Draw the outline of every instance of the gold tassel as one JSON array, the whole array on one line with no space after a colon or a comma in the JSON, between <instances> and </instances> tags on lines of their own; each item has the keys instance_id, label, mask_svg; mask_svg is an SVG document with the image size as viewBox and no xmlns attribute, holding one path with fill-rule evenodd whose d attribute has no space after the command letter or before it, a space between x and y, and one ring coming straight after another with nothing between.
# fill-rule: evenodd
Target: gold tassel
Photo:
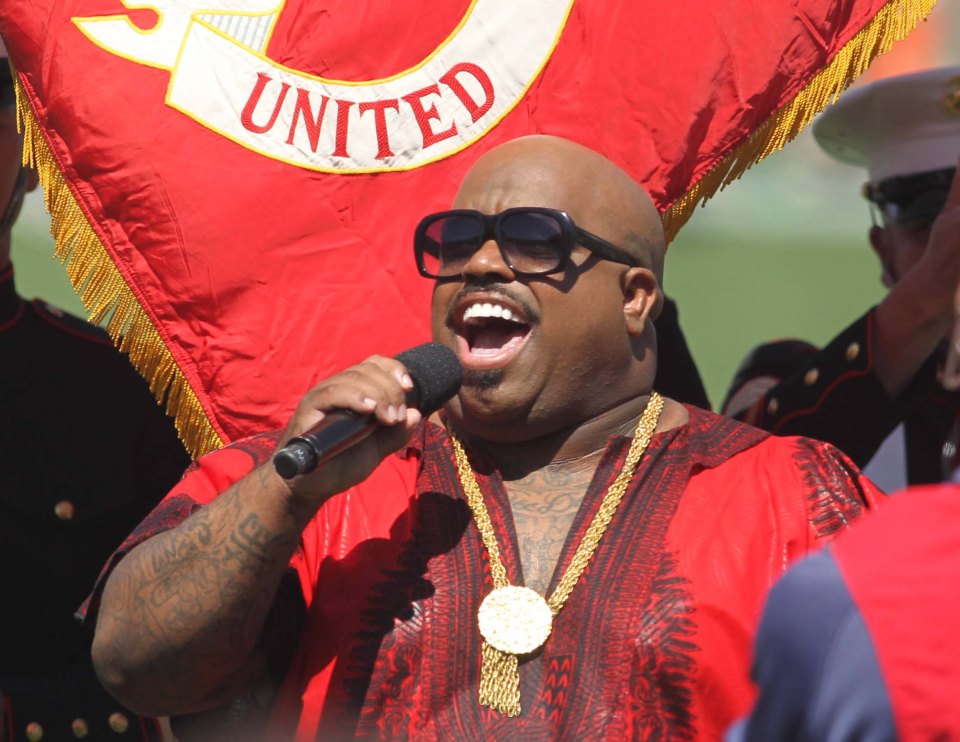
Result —
<instances>
[{"instance_id":1,"label":"gold tassel","mask_svg":"<svg viewBox=\"0 0 960 742\"><path fill-rule=\"evenodd\" d=\"M23 164L36 170L44 191L46 208L51 218L51 232L56 244L55 256L65 265L68 277L88 312L89 321L103 325L120 350L128 355L135 368L147 379L156 398L173 418L181 439L192 456L197 457L222 445L223 441L149 316L141 306L94 230L59 169L19 78L14 70L17 124L24 137Z\"/></svg>"},{"instance_id":2,"label":"gold tassel","mask_svg":"<svg viewBox=\"0 0 960 742\"><path fill-rule=\"evenodd\" d=\"M495 649L484 640L482 645L479 698L480 704L491 708L508 717L520 716L520 685L518 656Z\"/></svg>"},{"instance_id":3,"label":"gold tassel","mask_svg":"<svg viewBox=\"0 0 960 742\"><path fill-rule=\"evenodd\" d=\"M894 43L906 37L933 9L937 0L890 0L856 35L839 50L829 64L790 100L755 130L743 144L716 164L665 211L662 217L667 240L672 241L696 208L742 175L746 170L772 153L781 149L801 132L826 105L837 100L842 92L869 67L876 57L888 51Z\"/></svg>"}]
</instances>

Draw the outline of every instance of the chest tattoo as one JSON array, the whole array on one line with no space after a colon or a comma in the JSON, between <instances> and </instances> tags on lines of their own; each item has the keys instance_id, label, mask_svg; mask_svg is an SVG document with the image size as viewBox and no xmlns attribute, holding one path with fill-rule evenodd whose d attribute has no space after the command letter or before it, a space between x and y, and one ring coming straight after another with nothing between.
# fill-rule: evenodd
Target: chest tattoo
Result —
<instances>
[{"instance_id":1,"label":"chest tattoo","mask_svg":"<svg viewBox=\"0 0 960 742\"><path fill-rule=\"evenodd\" d=\"M586 471L569 472L545 469L513 482L506 483L516 532L524 578L524 585L542 594L546 592L571 526L583 500L592 477L593 467Z\"/></svg>"}]
</instances>

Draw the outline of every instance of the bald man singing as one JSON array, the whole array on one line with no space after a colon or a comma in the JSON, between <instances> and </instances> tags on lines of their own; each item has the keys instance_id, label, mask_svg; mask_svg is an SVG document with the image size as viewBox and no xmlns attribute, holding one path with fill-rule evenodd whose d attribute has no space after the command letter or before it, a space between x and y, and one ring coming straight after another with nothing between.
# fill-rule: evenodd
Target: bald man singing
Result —
<instances>
[{"instance_id":1,"label":"bald man singing","mask_svg":"<svg viewBox=\"0 0 960 742\"><path fill-rule=\"evenodd\" d=\"M661 307L664 239L658 214L644 190L609 159L570 141L537 135L508 142L482 156L465 177L451 210L425 216L416 232L414 250L420 273L433 282L433 339L454 352L464 372L462 389L439 412L425 419L405 402L412 381L400 360L375 356L324 381L305 395L285 432L265 433L205 456L118 552L92 599L89 620L96 620L94 660L104 683L132 708L160 716L199 713L275 677L265 740L364 737L399 739L681 739L717 737L753 700L748 675L751 636L766 589L787 564L858 517L879 495L851 464L829 445L805 439L783 439L660 396L652 387L658 358L653 320ZM376 417L376 432L310 473L283 480L269 460L277 447L338 408Z\"/></svg>"}]
</instances>

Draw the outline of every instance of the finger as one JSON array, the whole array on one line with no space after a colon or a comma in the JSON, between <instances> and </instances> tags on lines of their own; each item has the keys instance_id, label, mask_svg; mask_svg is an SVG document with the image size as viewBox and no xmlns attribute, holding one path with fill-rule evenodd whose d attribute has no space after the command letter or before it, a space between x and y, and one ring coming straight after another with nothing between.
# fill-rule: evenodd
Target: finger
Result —
<instances>
[{"instance_id":1,"label":"finger","mask_svg":"<svg viewBox=\"0 0 960 742\"><path fill-rule=\"evenodd\" d=\"M366 361L350 370L350 375L355 378L362 377L364 382L376 385L379 393L374 398L378 404L375 411L379 419L383 415L383 421L389 423L401 422L406 413L406 401L407 393L401 384L398 377L402 375L396 369L384 367L371 361Z\"/></svg>"},{"instance_id":2,"label":"finger","mask_svg":"<svg viewBox=\"0 0 960 742\"><path fill-rule=\"evenodd\" d=\"M290 435L296 435L320 421L326 412L336 409L348 410L364 415L373 414L380 423L390 425L403 421L406 415L405 395L407 390L414 387L403 365L396 360L373 355L365 361L342 372L319 384L308 392L301 401L297 411L288 428Z\"/></svg>"},{"instance_id":3,"label":"finger","mask_svg":"<svg viewBox=\"0 0 960 742\"><path fill-rule=\"evenodd\" d=\"M318 413L321 418L327 413L334 410L348 410L362 414L369 414L376 408L378 389L375 385L366 383L353 379L346 379L339 376L333 377L309 392L301 402L297 417L315 417Z\"/></svg>"},{"instance_id":4,"label":"finger","mask_svg":"<svg viewBox=\"0 0 960 742\"><path fill-rule=\"evenodd\" d=\"M313 403L315 407L325 412L336 410L347 410L365 416L373 416L380 424L393 425L399 421L398 407L381 385L368 377L357 378L352 375L343 375L330 380L318 394Z\"/></svg>"},{"instance_id":5,"label":"finger","mask_svg":"<svg viewBox=\"0 0 960 742\"><path fill-rule=\"evenodd\" d=\"M422 419L421 413L417 409L409 408L406 413L403 424L385 428L381 428L377 435L378 453L381 459L405 445L409 440L411 435Z\"/></svg>"},{"instance_id":6,"label":"finger","mask_svg":"<svg viewBox=\"0 0 960 742\"><path fill-rule=\"evenodd\" d=\"M414 383L411 377L401 362L394 358L390 358L378 355L375 355L368 358L364 363L369 363L377 366L396 379L405 392L413 391Z\"/></svg>"}]
</instances>

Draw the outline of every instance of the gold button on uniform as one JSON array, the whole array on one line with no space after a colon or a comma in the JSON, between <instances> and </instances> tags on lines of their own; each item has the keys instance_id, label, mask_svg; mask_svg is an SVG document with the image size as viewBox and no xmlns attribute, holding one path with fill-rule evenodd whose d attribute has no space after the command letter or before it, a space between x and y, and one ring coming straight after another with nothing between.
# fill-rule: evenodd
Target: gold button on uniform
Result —
<instances>
[{"instance_id":1,"label":"gold button on uniform","mask_svg":"<svg viewBox=\"0 0 960 742\"><path fill-rule=\"evenodd\" d=\"M42 726L38 723L32 722L27 725L25 730L27 739L31 742L39 742L43 737L44 732Z\"/></svg>"},{"instance_id":2,"label":"gold button on uniform","mask_svg":"<svg viewBox=\"0 0 960 742\"><path fill-rule=\"evenodd\" d=\"M89 732L88 724L83 718L77 718L72 722L71 727L73 734L76 738L85 738Z\"/></svg>"},{"instance_id":3,"label":"gold button on uniform","mask_svg":"<svg viewBox=\"0 0 960 742\"><path fill-rule=\"evenodd\" d=\"M65 521L69 521L75 516L75 507L71 501L63 500L55 504L54 511L58 519Z\"/></svg>"},{"instance_id":4,"label":"gold button on uniform","mask_svg":"<svg viewBox=\"0 0 960 742\"><path fill-rule=\"evenodd\" d=\"M111 714L108 720L110 728L115 732L119 734L125 733L129 727L129 719L122 713L116 712Z\"/></svg>"},{"instance_id":5,"label":"gold button on uniform","mask_svg":"<svg viewBox=\"0 0 960 742\"><path fill-rule=\"evenodd\" d=\"M778 401L776 399L772 399L768 402L766 410L769 415L776 415L779 407Z\"/></svg>"},{"instance_id":6,"label":"gold button on uniform","mask_svg":"<svg viewBox=\"0 0 960 742\"><path fill-rule=\"evenodd\" d=\"M860 345L856 342L851 342L846 349L845 355L848 361L852 361L856 359L859 355L860 351Z\"/></svg>"},{"instance_id":7,"label":"gold button on uniform","mask_svg":"<svg viewBox=\"0 0 960 742\"><path fill-rule=\"evenodd\" d=\"M804 375L804 381L805 385L810 386L814 385L817 381L819 377L819 372L817 368L812 368Z\"/></svg>"}]
</instances>

